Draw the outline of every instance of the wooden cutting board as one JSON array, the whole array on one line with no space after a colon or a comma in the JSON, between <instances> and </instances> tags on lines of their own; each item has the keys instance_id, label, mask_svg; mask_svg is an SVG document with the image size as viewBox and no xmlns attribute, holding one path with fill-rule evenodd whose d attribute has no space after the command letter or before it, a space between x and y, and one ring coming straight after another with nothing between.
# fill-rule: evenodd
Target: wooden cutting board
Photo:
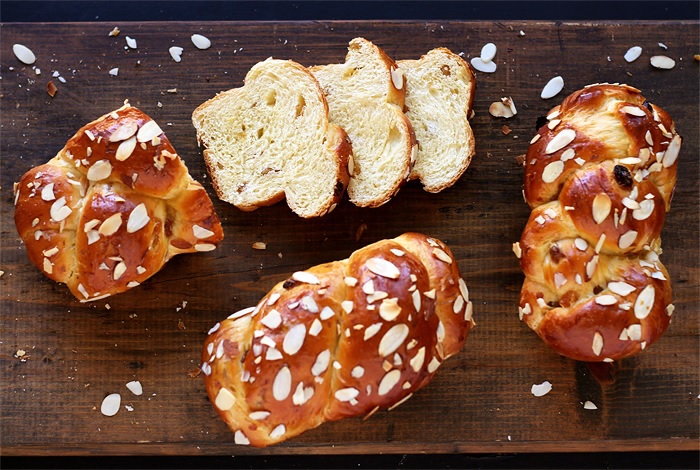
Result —
<instances>
[{"instance_id":1,"label":"wooden cutting board","mask_svg":"<svg viewBox=\"0 0 700 470\"><path fill-rule=\"evenodd\" d=\"M700 318L698 96L698 23L392 22L361 22L50 24L5 24L1 26L1 243L0 435L3 455L170 454L260 454L698 450L700 374ZM132 291L92 304L79 304L64 286L48 280L30 263L14 228L12 186L26 170L51 158L82 125L120 106L125 98L158 121L196 179L202 180L213 197L190 119L193 108L220 91L241 85L248 68L267 57L290 58L307 65L342 62L348 41L358 35L371 39L395 59L415 58L440 45L473 58L488 41L498 45L496 73L479 74L472 122L478 149L470 168L455 186L438 194L426 194L416 182L409 184L388 205L364 210L344 201L331 215L315 220L301 220L282 203L247 214L214 198L227 238L215 252L175 257L160 273ZM420 231L444 240L452 249L470 289L477 324L462 353L446 361L432 383L394 411L326 424L280 445L262 450L233 445L233 437L206 398L201 377L189 377L199 366L200 349L209 328L234 311L254 304L276 283L294 271L347 256L354 250L379 239L395 237L406 231ZM517 300L523 277L510 245L518 239L530 212L521 197L522 171L515 157L525 153L537 119L568 94L591 82L629 82L670 113L684 139L673 206L663 231L663 260L672 276L676 312L665 336L642 354L619 363L613 384L600 386L586 366L554 354L518 319ZM513 97L519 113L508 121L488 115L489 104L504 96ZM104 417L99 410L103 397L112 392L122 394L122 408L115 417ZM550 101L539 98L542 87L556 74L565 78L564 92ZM29 46L37 56L36 68L21 64L11 52L14 42ZM664 53L677 60L674 70L656 70L649 65L650 56ZM205 34L212 42L211 49L197 50L189 40L192 33ZM547 381L554 387L545 397L533 397L530 386ZM635 44L643 48L642 56L631 64L622 57ZM143 383L143 396L134 396L124 385L134 379ZM174 45L184 48L180 64L172 61L167 49ZM45 90L50 79L59 90L52 99ZM138 49L126 49L125 35L137 40ZM257 240L268 244L264 252L250 247ZM115 25L122 29L118 37L107 36ZM595 403L597 410L583 409L586 400Z\"/></svg>"}]
</instances>

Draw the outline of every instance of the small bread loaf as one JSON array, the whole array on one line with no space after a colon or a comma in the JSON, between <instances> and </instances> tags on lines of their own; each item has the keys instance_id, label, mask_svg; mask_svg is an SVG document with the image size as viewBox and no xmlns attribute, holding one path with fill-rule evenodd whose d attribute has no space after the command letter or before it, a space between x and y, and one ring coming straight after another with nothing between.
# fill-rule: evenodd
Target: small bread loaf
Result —
<instances>
[{"instance_id":1,"label":"small bread loaf","mask_svg":"<svg viewBox=\"0 0 700 470\"><path fill-rule=\"evenodd\" d=\"M349 135L353 148L353 158L350 165L351 178L348 188L348 196L353 203L361 207L377 207L389 201L409 177L417 148L413 130L403 111L406 90L404 77L394 61L379 47L364 38L356 38L350 41L345 63L311 67L310 70L320 83L329 105L331 121L342 127Z\"/></svg>"},{"instance_id":2,"label":"small bread loaf","mask_svg":"<svg viewBox=\"0 0 700 470\"><path fill-rule=\"evenodd\" d=\"M95 300L122 292L139 284L160 270L166 261L176 254L213 250L223 238L222 228L211 201L203 187L193 179L158 124L138 109L125 104L122 108L105 115L81 128L58 154L47 163L29 170L15 187L15 222L30 259L49 278L66 284L74 295L83 302Z\"/></svg>"},{"instance_id":3,"label":"small bread loaf","mask_svg":"<svg viewBox=\"0 0 700 470\"><path fill-rule=\"evenodd\" d=\"M344 193L348 183L348 160L352 150L346 134L341 128L329 122L328 106L316 80L304 67L292 61L269 59L254 65L245 77L244 86L221 93L201 105L193 112L192 119L199 140L205 147L204 158L215 189L219 198L245 211L249 211L278 202L285 198L292 211L304 218L321 216L333 210Z\"/></svg>"},{"instance_id":4,"label":"small bread loaf","mask_svg":"<svg viewBox=\"0 0 700 470\"><path fill-rule=\"evenodd\" d=\"M374 413L378 409L397 406L430 381L442 362L460 350L473 323L468 291L450 250L441 242L417 233L408 233L391 240L383 240L354 252L349 259L320 265L294 274L274 287L256 306L237 312L211 329L204 345L202 369L207 392L219 415L233 431L235 443L261 447L280 442L328 421Z\"/></svg>"},{"instance_id":5,"label":"small bread loaf","mask_svg":"<svg viewBox=\"0 0 700 470\"><path fill-rule=\"evenodd\" d=\"M444 48L438 48L430 51L418 60L398 60L399 69L403 71L406 79L405 113L412 125L418 142L418 149L414 166L411 175L411 179L420 179L426 191L434 193L454 185L468 167L475 152L475 140L468 118L471 112L476 84L476 80L468 64L459 56Z\"/></svg>"},{"instance_id":6,"label":"small bread loaf","mask_svg":"<svg viewBox=\"0 0 700 470\"><path fill-rule=\"evenodd\" d=\"M673 311L669 275L660 261L660 235L666 213L669 209L676 179L676 167L681 141L670 115L646 100L638 89L625 85L590 85L572 94L548 114L548 121L532 140L525 161L524 199L533 209L519 243L513 245L526 277L520 296L520 316L554 351L577 360L592 362L618 360L641 351L659 338L667 328Z\"/></svg>"}]
</instances>

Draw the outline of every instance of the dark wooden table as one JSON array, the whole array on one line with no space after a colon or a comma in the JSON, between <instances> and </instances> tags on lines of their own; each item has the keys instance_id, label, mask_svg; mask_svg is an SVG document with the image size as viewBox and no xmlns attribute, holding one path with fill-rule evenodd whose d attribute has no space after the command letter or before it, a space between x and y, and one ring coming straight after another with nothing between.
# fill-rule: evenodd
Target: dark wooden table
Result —
<instances>
[{"instance_id":1,"label":"dark wooden table","mask_svg":"<svg viewBox=\"0 0 700 470\"><path fill-rule=\"evenodd\" d=\"M321 22L261 23L121 23L119 37L107 36L115 24L2 24L0 120L1 206L0 289L0 441L3 455L226 455L605 451L698 449L700 374L700 270L697 227L700 214L698 123L698 22L645 23L455 22ZM218 251L174 258L160 273L130 292L91 304L79 304L63 286L48 280L29 262L14 228L12 185L26 170L51 158L80 126L128 100L157 120L194 175L212 192L190 121L192 109L218 92L239 85L250 66L268 57L289 58L306 65L343 61L348 40L361 35L383 47L394 59L415 58L439 45L473 57L487 41L498 45L496 74L478 74L473 124L478 150L470 169L454 187L436 195L425 193L417 183L408 184L392 202L378 209L359 209L345 200L331 215L315 220L300 220L283 203L247 214L215 199L227 238ZM208 328L231 313L252 304L292 271L346 256L363 245L407 231L421 231L442 239L453 249L471 292L477 325L462 353L445 362L433 383L394 411L327 424L280 445L262 450L233 445L233 435L215 415L199 379L188 375L198 368L200 349ZM521 197L522 169L515 162L534 134L536 121L567 94L587 84L601 81L629 83L641 89L649 100L669 111L684 138L677 189L663 233L663 260L672 276L676 309L672 325L663 338L642 354L619 364L613 385L599 386L585 365L554 355L517 317L517 297L523 278L510 246L517 240L530 212ZM519 113L507 122L490 117L488 105L503 96L513 97ZM99 410L103 397L112 392L121 392L124 408L113 418L104 417ZM41 75L17 61L10 49L17 42L33 49ZM541 100L539 90L554 75L564 76L565 90L553 100ZM677 60L674 70L653 70L648 58L663 53ZM213 41L210 50L197 50L188 39L194 33L204 34ZM542 398L533 397L529 387L548 379L554 390ZM628 65L621 56L634 44L645 48L641 58ZM134 397L124 385L134 379L143 383L144 395ZM181 63L175 63L167 53L172 44L185 48ZM125 50L127 34L138 41L138 50ZM59 88L53 99L45 91L49 79ZM266 241L266 251L252 250L255 241ZM597 404L598 410L582 409L587 399ZM23 359L14 356L19 348L27 352ZM51 76L57 70L67 83ZM107 73L118 66L118 77ZM503 135L504 123L513 131Z\"/></svg>"}]
</instances>

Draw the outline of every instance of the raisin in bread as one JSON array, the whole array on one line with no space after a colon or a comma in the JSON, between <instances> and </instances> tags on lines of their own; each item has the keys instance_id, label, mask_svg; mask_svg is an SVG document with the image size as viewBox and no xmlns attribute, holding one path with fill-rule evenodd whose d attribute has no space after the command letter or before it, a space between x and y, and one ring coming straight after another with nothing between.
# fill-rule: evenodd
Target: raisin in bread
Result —
<instances>
[{"instance_id":1,"label":"raisin in bread","mask_svg":"<svg viewBox=\"0 0 700 470\"><path fill-rule=\"evenodd\" d=\"M453 185L461 176L468 167L475 152L475 142L473 133L468 120L471 110L476 81L471 69L463 59L446 48L438 48L430 51L418 60L398 60L399 69L403 71L406 78L405 114L411 122L418 142L418 148L415 164L411 173L411 179L420 179L426 191L435 193Z\"/></svg>"},{"instance_id":2,"label":"raisin in bread","mask_svg":"<svg viewBox=\"0 0 700 470\"><path fill-rule=\"evenodd\" d=\"M306 218L324 215L332 210L340 200L348 183L348 160L351 153L351 146L343 129L329 122L328 105L316 80L304 67L290 60L283 61L270 58L253 66L245 77L244 86L223 92L199 106L193 113L192 118L199 140L205 146L204 158L218 197L245 211L276 203L285 198L290 208L298 215Z\"/></svg>"},{"instance_id":3,"label":"raisin in bread","mask_svg":"<svg viewBox=\"0 0 700 470\"><path fill-rule=\"evenodd\" d=\"M351 201L361 207L377 207L389 201L409 177L415 153L415 137L410 122L403 113L405 94L405 81L395 62L379 47L364 38L356 38L350 41L345 63L311 67L310 70L320 83L329 105L331 120L346 130L352 142L353 156L350 166L351 177L348 188L348 194Z\"/></svg>"}]
</instances>

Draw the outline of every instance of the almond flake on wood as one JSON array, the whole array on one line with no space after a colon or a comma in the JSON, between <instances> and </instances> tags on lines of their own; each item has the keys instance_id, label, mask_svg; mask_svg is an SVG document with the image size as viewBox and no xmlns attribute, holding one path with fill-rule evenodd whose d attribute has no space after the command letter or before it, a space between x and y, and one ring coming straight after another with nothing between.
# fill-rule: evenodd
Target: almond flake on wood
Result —
<instances>
[{"instance_id":1,"label":"almond flake on wood","mask_svg":"<svg viewBox=\"0 0 700 470\"><path fill-rule=\"evenodd\" d=\"M665 70L671 69L675 67L675 61L669 57L664 55L657 55L650 58L650 62L653 67L660 69L667 69Z\"/></svg>"},{"instance_id":2,"label":"almond flake on wood","mask_svg":"<svg viewBox=\"0 0 700 470\"><path fill-rule=\"evenodd\" d=\"M114 416L119 411L121 403L121 396L117 393L113 393L105 397L101 405L101 413L106 416Z\"/></svg>"},{"instance_id":3,"label":"almond flake on wood","mask_svg":"<svg viewBox=\"0 0 700 470\"><path fill-rule=\"evenodd\" d=\"M21 44L13 44L13 52L18 60L27 65L32 65L36 61L36 57L34 53L27 47Z\"/></svg>"},{"instance_id":4,"label":"almond flake on wood","mask_svg":"<svg viewBox=\"0 0 700 470\"><path fill-rule=\"evenodd\" d=\"M480 57L473 57L470 62L473 68L480 72L487 73L493 73L496 71L497 67L496 63L492 61L487 62L483 61Z\"/></svg>"},{"instance_id":5,"label":"almond flake on wood","mask_svg":"<svg viewBox=\"0 0 700 470\"><path fill-rule=\"evenodd\" d=\"M533 384L531 388L531 392L534 396L539 397L543 396L547 394L552 390L552 386L549 381L545 381L540 384Z\"/></svg>"},{"instance_id":6,"label":"almond flake on wood","mask_svg":"<svg viewBox=\"0 0 700 470\"><path fill-rule=\"evenodd\" d=\"M638 46L633 46L625 53L624 58L628 63L630 63L638 59L640 56L642 52L642 48Z\"/></svg>"},{"instance_id":7,"label":"almond flake on wood","mask_svg":"<svg viewBox=\"0 0 700 470\"><path fill-rule=\"evenodd\" d=\"M557 76L553 78L546 84L541 93L541 99L547 99L552 98L561 92L564 86L564 81L561 76Z\"/></svg>"},{"instance_id":8,"label":"almond flake on wood","mask_svg":"<svg viewBox=\"0 0 700 470\"><path fill-rule=\"evenodd\" d=\"M211 45L211 41L206 37L202 35L198 34L194 34L190 37L192 42L199 50L204 50L208 49Z\"/></svg>"},{"instance_id":9,"label":"almond flake on wood","mask_svg":"<svg viewBox=\"0 0 700 470\"><path fill-rule=\"evenodd\" d=\"M179 63L183 59L181 58L183 51L183 47L173 46L169 48L169 53L171 57L174 61Z\"/></svg>"}]
</instances>

